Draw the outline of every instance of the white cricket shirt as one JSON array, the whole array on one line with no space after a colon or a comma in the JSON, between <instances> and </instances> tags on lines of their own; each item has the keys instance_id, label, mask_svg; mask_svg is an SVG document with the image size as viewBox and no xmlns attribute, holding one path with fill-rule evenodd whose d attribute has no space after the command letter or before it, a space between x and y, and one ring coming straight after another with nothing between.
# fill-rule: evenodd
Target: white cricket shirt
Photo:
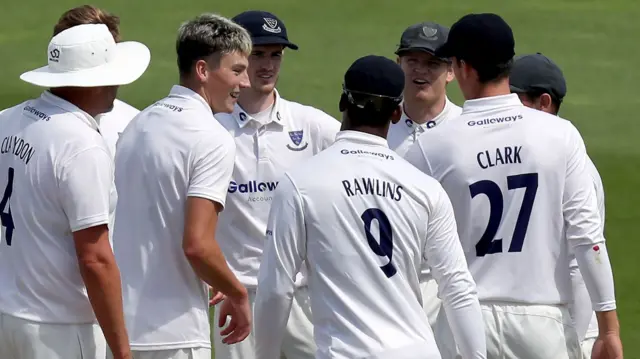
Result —
<instances>
[{"instance_id":1,"label":"white cricket shirt","mask_svg":"<svg viewBox=\"0 0 640 359\"><path fill-rule=\"evenodd\" d=\"M200 95L182 86L174 86L168 97L158 101L141 112L121 136L116 151L116 184L118 192L114 238L114 250L122 275L125 317L132 348L136 350L158 350L182 348L210 347L210 328L208 318L208 286L195 273L182 251L186 197L202 197L219 203L224 206L226 194L233 168L235 146L232 138L214 118L210 107Z\"/></svg>"},{"instance_id":2,"label":"white cricket shirt","mask_svg":"<svg viewBox=\"0 0 640 359\"><path fill-rule=\"evenodd\" d=\"M578 131L569 121L524 106L514 94L465 101L461 116L433 129L428 139L419 139L405 157L418 168L440 181L452 200L459 232L469 267L477 283L480 300L552 305L567 304L572 300L567 251L570 246L575 251L579 262L588 262L589 275L585 275L585 280L590 280L599 297L592 298L593 307L615 309L611 269L604 247L604 239L592 182L585 164L586 154L584 143Z\"/></svg>"},{"instance_id":3,"label":"white cricket shirt","mask_svg":"<svg viewBox=\"0 0 640 359\"><path fill-rule=\"evenodd\" d=\"M90 323L96 320L88 298L84 282L79 271L72 232L108 223L110 214L115 206L116 198L113 191L113 166L108 147L99 132L97 123L91 116L65 100L45 91L39 98L27 101L0 114L0 209L3 231L0 241L0 312L35 322L65 324Z\"/></svg>"},{"instance_id":4,"label":"white cricket shirt","mask_svg":"<svg viewBox=\"0 0 640 359\"><path fill-rule=\"evenodd\" d=\"M259 359L277 359L291 304L296 274L306 261L317 354L317 358L415 358L418 352L421 358L440 358L426 315L422 309L419 273L424 262L428 263L439 286L439 294L449 315L465 358L484 358L486 349L482 318L473 280L467 268L457 234L452 208L445 192L436 181L416 170L389 148L384 138L354 131L343 131L338 134L334 145L285 173L276 191L269 217L266 248L260 269L254 312L256 351Z\"/></svg>"},{"instance_id":5,"label":"white cricket shirt","mask_svg":"<svg viewBox=\"0 0 640 359\"><path fill-rule=\"evenodd\" d=\"M404 105L402 116L399 122L395 124L391 124L387 136L389 147L401 156L404 156L411 145L417 141L417 138L434 127L460 115L462 109L446 98L445 106L442 111L433 119L422 124L416 123L410 119L404 110Z\"/></svg>"},{"instance_id":6,"label":"white cricket shirt","mask_svg":"<svg viewBox=\"0 0 640 359\"><path fill-rule=\"evenodd\" d=\"M240 106L236 105L232 114L215 114L218 120L234 138L237 150L234 171L228 190L226 209L220 216L216 237L224 253L230 267L243 285L250 289L255 288L257 284L257 276L264 245L264 240L269 210L278 181L285 171L332 145L341 123L320 110L284 99L276 92L276 100L271 108L253 117L245 112Z\"/></svg>"},{"instance_id":7,"label":"white cricket shirt","mask_svg":"<svg viewBox=\"0 0 640 359\"><path fill-rule=\"evenodd\" d=\"M599 330L596 316L592 309L590 297L579 269L575 255L571 254L570 268L572 277L573 293L572 314L579 337L582 341L585 338L597 338ZM587 167L592 180L598 205L598 209L601 220L601 230L604 234L605 214L605 195L602 180L598 171L591 159L587 156Z\"/></svg>"},{"instance_id":8,"label":"white cricket shirt","mask_svg":"<svg viewBox=\"0 0 640 359\"><path fill-rule=\"evenodd\" d=\"M112 154L115 154L116 144L121 134L130 122L140 111L128 104L120 100L116 99L113 104L112 108L109 112L99 115L97 120L102 134L106 141Z\"/></svg>"}]
</instances>

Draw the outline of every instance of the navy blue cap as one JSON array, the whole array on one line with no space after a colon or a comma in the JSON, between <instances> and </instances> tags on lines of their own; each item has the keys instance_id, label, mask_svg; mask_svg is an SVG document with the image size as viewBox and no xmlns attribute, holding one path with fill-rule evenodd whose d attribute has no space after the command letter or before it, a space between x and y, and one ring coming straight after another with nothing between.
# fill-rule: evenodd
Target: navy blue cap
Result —
<instances>
[{"instance_id":1,"label":"navy blue cap","mask_svg":"<svg viewBox=\"0 0 640 359\"><path fill-rule=\"evenodd\" d=\"M273 14L265 11L252 10L243 12L232 18L232 20L246 29L249 33L251 37L253 45L282 45L297 51L298 46L289 41L286 28L283 22Z\"/></svg>"},{"instance_id":2,"label":"navy blue cap","mask_svg":"<svg viewBox=\"0 0 640 359\"><path fill-rule=\"evenodd\" d=\"M511 91L515 93L525 93L538 92L547 93L555 100L561 102L565 96L567 91L565 79L561 70L552 60L540 53L519 56L515 59L510 75L510 83Z\"/></svg>"},{"instance_id":3,"label":"navy blue cap","mask_svg":"<svg viewBox=\"0 0 640 359\"><path fill-rule=\"evenodd\" d=\"M401 97L404 89L404 74L400 66L395 62L383 56L369 55L357 59L349 68L345 74L344 79L344 88L345 92L350 92L391 98L396 99Z\"/></svg>"},{"instance_id":4,"label":"navy blue cap","mask_svg":"<svg viewBox=\"0 0 640 359\"><path fill-rule=\"evenodd\" d=\"M422 51L434 55L436 50L442 46L446 41L448 36L449 30L448 28L433 22L423 22L409 26L403 33L402 33L399 46L395 53L395 54L400 56L407 51Z\"/></svg>"},{"instance_id":5,"label":"navy blue cap","mask_svg":"<svg viewBox=\"0 0 640 359\"><path fill-rule=\"evenodd\" d=\"M438 57L454 57L467 62L472 66L479 67L497 65L506 63L512 59L515 54L515 41L511 27L498 15L490 13L482 13L480 14L468 14L459 19L451 28L446 43L435 52Z\"/></svg>"}]
</instances>

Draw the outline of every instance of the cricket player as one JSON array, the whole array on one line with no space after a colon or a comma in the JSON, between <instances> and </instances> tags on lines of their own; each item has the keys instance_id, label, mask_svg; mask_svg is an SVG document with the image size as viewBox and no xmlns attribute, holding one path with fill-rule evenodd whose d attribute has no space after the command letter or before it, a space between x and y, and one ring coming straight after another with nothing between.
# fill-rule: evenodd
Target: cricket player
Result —
<instances>
[{"instance_id":1,"label":"cricket player","mask_svg":"<svg viewBox=\"0 0 640 359\"><path fill-rule=\"evenodd\" d=\"M251 47L250 37L244 29L230 20L215 14L203 14L181 25L176 43L180 84L173 86L168 96L145 109L133 120L121 136L116 150L115 175L119 199L116 210L114 245L115 254L122 271L125 315L134 358L173 359L211 359L211 346L208 307L209 285L227 297L219 309L222 319L231 316L230 324L221 331L223 344L233 344L246 338L252 328L247 291L229 268L217 243L215 233L219 214L224 208L236 151L232 136L213 118L213 112L232 112L241 88L249 85L246 71Z\"/></svg>"},{"instance_id":2,"label":"cricket player","mask_svg":"<svg viewBox=\"0 0 640 359\"><path fill-rule=\"evenodd\" d=\"M526 106L555 115L557 115L561 104L566 94L566 82L560 68L550 59L539 53L520 56L514 62L509 80L512 93L517 93L522 103ZM581 342L582 351L585 359L591 359L592 349L599 332L596 316L592 309L590 297L579 269L575 256L571 254L570 266L573 291L573 301L569 307ZM598 171L591 159L587 156L585 164L593 183L598 206L598 211L601 217L601 231L604 232L605 214L605 204L603 184Z\"/></svg>"},{"instance_id":3,"label":"cricket player","mask_svg":"<svg viewBox=\"0 0 640 359\"><path fill-rule=\"evenodd\" d=\"M112 106L119 86L133 82L145 72L150 60L150 49L138 42L116 42L105 24L82 24L62 31L50 40L47 51L48 65L22 74L21 80L47 89L41 96L4 111L0 116L0 221L3 228L0 244L0 358L31 359L105 358L107 344L115 358L130 358L130 347L123 314L120 273L109 242L109 220L115 206L113 160L95 118Z\"/></svg>"},{"instance_id":4,"label":"cricket player","mask_svg":"<svg viewBox=\"0 0 640 359\"><path fill-rule=\"evenodd\" d=\"M248 30L253 46L249 61L248 73L251 86L241 90L238 101L231 114L219 114L215 116L233 137L237 148L234 172L228 189L226 210L220 217L217 238L231 268L248 290L250 303L254 304L258 271L264 246L268 215L275 189L279 186L278 178L287 170L308 159L333 143L340 126L339 122L320 110L282 98L276 87L285 50L297 50L298 46L289 40L285 24L274 14L263 11L250 10L239 14L231 19ZM288 359L314 359L316 348L313 339L313 331L306 280L300 275L282 349L282 355ZM220 328L213 329L216 359L251 359L256 357L253 334L243 342L228 346L221 344ZM216 308L216 324L219 312Z\"/></svg>"},{"instance_id":5,"label":"cricket player","mask_svg":"<svg viewBox=\"0 0 640 359\"><path fill-rule=\"evenodd\" d=\"M119 28L120 18L101 9L90 5L83 5L69 10L62 15L55 26L53 32L54 36L63 31L71 27L82 24L105 24L108 28L117 43L122 41ZM139 110L119 99L114 99L112 107L105 112L97 115L94 117L98 123L102 135L106 141L111 153L114 154L117 140L128 124L139 112Z\"/></svg>"},{"instance_id":6,"label":"cricket player","mask_svg":"<svg viewBox=\"0 0 640 359\"><path fill-rule=\"evenodd\" d=\"M450 60L446 58L439 58L434 55L437 48L446 42L449 29L439 24L431 22L423 22L408 27L403 33L396 53L398 62L403 70L405 76L404 99L402 105L402 117L399 122L391 125L387 136L389 145L400 156L404 156L409 147L422 135L435 126L458 116L461 112L461 108L450 101L446 94L447 84L453 80L454 76ZM437 296L437 286L427 267L423 272L423 277L421 281L421 288L423 295L423 306L429 318L430 326L434 325L442 302Z\"/></svg>"},{"instance_id":7,"label":"cricket player","mask_svg":"<svg viewBox=\"0 0 640 359\"><path fill-rule=\"evenodd\" d=\"M602 351L593 358L622 358L612 272L603 235L593 185L587 168L584 142L578 131L568 120L523 106L517 95L510 93L509 74L514 54L515 43L511 27L496 14L468 14L452 26L447 42L436 53L440 56L451 57L457 81L466 100L460 117L434 129L427 142L421 139L406 153L409 162L441 182L452 201L461 240L469 267L478 285L478 293L485 320L488 358L548 359L581 358L579 341L567 308L572 299L570 275L567 260L569 247L573 251L584 277L603 334L599 339ZM438 319L437 339L444 358L453 358L456 351L452 341L446 339L445 321Z\"/></svg>"},{"instance_id":8,"label":"cricket player","mask_svg":"<svg viewBox=\"0 0 640 359\"><path fill-rule=\"evenodd\" d=\"M404 77L401 68L391 60L378 56L366 56L354 62L345 74L340 109L343 114L342 130L331 147L286 172L280 179L269 216L266 247L259 273L255 313L256 352L259 359L277 359L294 294L296 274L304 267L308 273L310 294L318 359L334 358L339 359L356 358L433 359L441 357L422 306L419 282L421 269L427 264L439 285L439 291L465 358L485 358L485 339L475 285L466 265L458 237L451 204L442 187L433 179L419 172L388 147L386 136L391 122L398 123L402 112L401 106Z\"/></svg>"}]
</instances>

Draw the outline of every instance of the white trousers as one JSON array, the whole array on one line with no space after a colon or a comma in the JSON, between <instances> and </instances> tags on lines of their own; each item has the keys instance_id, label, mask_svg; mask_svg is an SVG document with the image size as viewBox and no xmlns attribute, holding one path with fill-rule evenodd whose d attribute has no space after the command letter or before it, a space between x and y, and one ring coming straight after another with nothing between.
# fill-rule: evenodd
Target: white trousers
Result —
<instances>
[{"instance_id":1,"label":"white trousers","mask_svg":"<svg viewBox=\"0 0 640 359\"><path fill-rule=\"evenodd\" d=\"M51 324L39 323L18 318L4 314L0 314L0 358L15 359L104 359L106 355L106 343L101 328L96 324Z\"/></svg>"},{"instance_id":2,"label":"white trousers","mask_svg":"<svg viewBox=\"0 0 640 359\"><path fill-rule=\"evenodd\" d=\"M293 301L290 315L288 321L286 331L281 350L281 358L290 359L315 359L316 347L313 337L313 327L311 319L311 313L310 302L307 288L303 287L296 290ZM215 359L255 359L255 340L253 332L242 342L231 345L224 344L220 335L220 329L217 324L219 316L218 304L215 311L214 320L212 324L212 329L215 354ZM256 293L254 289L249 291L249 300L252 311L254 307Z\"/></svg>"},{"instance_id":3,"label":"white trousers","mask_svg":"<svg viewBox=\"0 0 640 359\"><path fill-rule=\"evenodd\" d=\"M429 324L433 330L441 307L441 301L438 297L438 286L434 278L420 284L422 294L423 308L428 318Z\"/></svg>"},{"instance_id":4,"label":"white trousers","mask_svg":"<svg viewBox=\"0 0 640 359\"><path fill-rule=\"evenodd\" d=\"M540 305L515 305L511 304L480 302L485 323L485 333L487 337L487 359L582 359L582 353L579 339L567 307ZM441 310L436 325L435 337L443 359L457 359L461 358L446 318L445 310Z\"/></svg>"},{"instance_id":5,"label":"white trousers","mask_svg":"<svg viewBox=\"0 0 640 359\"><path fill-rule=\"evenodd\" d=\"M592 350L594 345L597 338L586 338L586 339L582 341L581 346L582 353L583 355L583 359L591 359Z\"/></svg>"},{"instance_id":6,"label":"white trousers","mask_svg":"<svg viewBox=\"0 0 640 359\"><path fill-rule=\"evenodd\" d=\"M211 349L207 348L186 348L184 349L148 351L132 351L132 358L135 359L211 359Z\"/></svg>"}]
</instances>

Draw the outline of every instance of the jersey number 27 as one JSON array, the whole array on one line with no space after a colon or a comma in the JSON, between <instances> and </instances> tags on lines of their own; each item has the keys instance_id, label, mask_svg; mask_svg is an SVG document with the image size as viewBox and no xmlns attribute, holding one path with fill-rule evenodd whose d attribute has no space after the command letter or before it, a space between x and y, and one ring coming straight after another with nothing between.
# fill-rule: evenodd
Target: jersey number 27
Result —
<instances>
[{"instance_id":1,"label":"jersey number 27","mask_svg":"<svg viewBox=\"0 0 640 359\"><path fill-rule=\"evenodd\" d=\"M502 253L502 239L496 239L495 237L501 224L504 206L503 194L499 185L492 181L488 180L482 180L469 185L471 197L473 198L480 194L486 195L489 199L490 211L490 215L486 229L481 238L475 247L477 256L482 257L488 254ZM508 190L512 190L521 188L525 188L523 200L516 222L510 246L508 252L521 252L522 250L531 214L538 187L538 173L529 173L525 174L507 176L507 184Z\"/></svg>"},{"instance_id":2,"label":"jersey number 27","mask_svg":"<svg viewBox=\"0 0 640 359\"><path fill-rule=\"evenodd\" d=\"M4 191L4 193L0 202L0 221L1 225L5 228L5 236L7 245L11 245L13 230L14 229L13 218L12 218L10 205L8 205L9 200L12 194L13 188L14 169L10 167L8 170L8 178L7 185ZM8 207L8 211L5 213L5 207Z\"/></svg>"}]
</instances>

